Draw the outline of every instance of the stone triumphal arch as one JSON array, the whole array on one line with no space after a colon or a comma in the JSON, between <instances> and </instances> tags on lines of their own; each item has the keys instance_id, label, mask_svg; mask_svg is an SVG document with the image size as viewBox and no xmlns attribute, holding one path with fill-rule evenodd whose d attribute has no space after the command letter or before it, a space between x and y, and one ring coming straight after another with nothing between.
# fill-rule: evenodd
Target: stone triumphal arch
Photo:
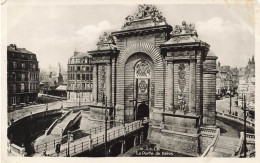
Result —
<instances>
[{"instance_id":1,"label":"stone triumphal arch","mask_svg":"<svg viewBox=\"0 0 260 163\"><path fill-rule=\"evenodd\" d=\"M185 153L185 149L189 148L190 154L198 153L199 148L198 143L199 139L198 130L200 126L214 126L216 106L215 98L216 80L216 56L208 55L209 49L209 45L199 39L194 24L189 24L183 21L181 25L177 25L173 28L167 24L166 20L158 9L151 5L139 5L137 12L133 15L127 16L126 21L120 30L113 32L109 34L105 32L99 39L96 49L88 52L92 57L91 63L93 64L93 103L90 107L91 120L99 125L104 123L105 115L105 103L109 111L108 115L110 122L120 121L131 122L144 117L148 117L150 121L149 134L150 141L158 145L162 148ZM182 146L173 146L170 142L178 144L182 144Z\"/></svg>"}]
</instances>

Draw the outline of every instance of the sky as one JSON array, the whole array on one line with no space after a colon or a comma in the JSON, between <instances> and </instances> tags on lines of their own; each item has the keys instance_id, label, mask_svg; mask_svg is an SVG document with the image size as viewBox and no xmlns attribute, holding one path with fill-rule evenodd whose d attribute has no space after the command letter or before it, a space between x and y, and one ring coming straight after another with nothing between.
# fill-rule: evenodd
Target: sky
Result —
<instances>
[{"instance_id":1,"label":"sky","mask_svg":"<svg viewBox=\"0 0 260 163\"><path fill-rule=\"evenodd\" d=\"M94 48L100 35L105 31L110 32L119 30L124 23L126 16L134 14L137 9L137 4L119 4L107 5L103 4L87 5L53 5L49 4L41 5L25 5L21 3L12 3L7 1L7 23L7 44L15 44L19 47L25 48L30 51L36 54L39 62L40 68L57 67L60 61L62 67L66 67L68 59L73 55L74 50L85 52ZM200 39L210 44L210 48L217 56L222 65L229 65L232 67L242 67L246 66L248 59L254 55L254 21L253 23L254 15L250 10L250 6L245 5L233 4L226 5L222 4L156 4L155 6L161 11L168 24L173 26L180 25L183 20L189 23L194 23Z\"/></svg>"}]
</instances>

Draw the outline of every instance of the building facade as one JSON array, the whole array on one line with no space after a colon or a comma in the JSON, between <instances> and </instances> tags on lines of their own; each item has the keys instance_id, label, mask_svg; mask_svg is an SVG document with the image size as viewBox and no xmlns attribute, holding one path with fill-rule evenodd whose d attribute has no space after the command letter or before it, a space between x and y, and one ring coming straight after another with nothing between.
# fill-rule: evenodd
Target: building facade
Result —
<instances>
[{"instance_id":1,"label":"building facade","mask_svg":"<svg viewBox=\"0 0 260 163\"><path fill-rule=\"evenodd\" d=\"M237 93L239 78L238 79L239 72L237 68L232 68L229 66L221 66L220 62L218 62L217 67L217 72L218 70L216 81L216 95L220 97L221 96L225 96L223 95L229 94L233 95Z\"/></svg>"},{"instance_id":2,"label":"building facade","mask_svg":"<svg viewBox=\"0 0 260 163\"><path fill-rule=\"evenodd\" d=\"M35 102L36 99L38 95L39 89L39 71L37 58L35 54L29 51L24 48L17 48L15 44L10 44L7 48L7 72L8 94L8 105L10 106L14 106L22 104L27 104Z\"/></svg>"},{"instance_id":3,"label":"building facade","mask_svg":"<svg viewBox=\"0 0 260 163\"><path fill-rule=\"evenodd\" d=\"M166 20L154 5L139 5L137 11L134 15L126 17L126 22L120 30L114 32L110 35L106 32L100 37L96 48L87 52L92 56L91 63L93 66L93 102L90 106L90 115L94 125L99 125L103 124L106 116L111 120L130 122L146 117L150 119L149 136L149 140L153 143L160 145L160 148L187 154L195 156L199 156L200 150L198 146L200 139L198 132L199 126L214 126L216 123L216 64L217 57L209 50L209 45L199 39L194 24L189 24L183 21L181 25L177 25L173 28L167 24ZM105 108L108 108L108 114L105 114Z\"/></svg>"},{"instance_id":4,"label":"building facade","mask_svg":"<svg viewBox=\"0 0 260 163\"><path fill-rule=\"evenodd\" d=\"M240 96L239 101L238 99L238 103L241 107L242 103L242 95L245 95L247 99L248 105L252 110L254 109L255 101L255 63L254 56L252 56L252 59L249 59L247 66L239 69L239 78L238 93Z\"/></svg>"},{"instance_id":5,"label":"building facade","mask_svg":"<svg viewBox=\"0 0 260 163\"><path fill-rule=\"evenodd\" d=\"M88 53L84 53L78 52L75 51L73 56L69 59L68 64L67 71L68 69L67 78L68 79L67 86L67 98L69 101L90 102L92 98L92 93L93 77L92 70L93 72L93 67L90 63L90 59L91 57Z\"/></svg>"}]
</instances>

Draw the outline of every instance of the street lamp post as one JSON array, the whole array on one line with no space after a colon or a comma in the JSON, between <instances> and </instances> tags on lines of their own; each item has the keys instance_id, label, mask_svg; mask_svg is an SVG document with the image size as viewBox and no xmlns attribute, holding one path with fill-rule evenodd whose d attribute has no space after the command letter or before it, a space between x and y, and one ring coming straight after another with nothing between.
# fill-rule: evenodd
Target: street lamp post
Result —
<instances>
[{"instance_id":1,"label":"street lamp post","mask_svg":"<svg viewBox=\"0 0 260 163\"><path fill-rule=\"evenodd\" d=\"M46 99L46 111L48 111L48 86L47 86Z\"/></svg>"},{"instance_id":2,"label":"street lamp post","mask_svg":"<svg viewBox=\"0 0 260 163\"><path fill-rule=\"evenodd\" d=\"M68 131L67 135L68 149L67 155L70 156L70 143L71 131Z\"/></svg>"},{"instance_id":3,"label":"street lamp post","mask_svg":"<svg viewBox=\"0 0 260 163\"><path fill-rule=\"evenodd\" d=\"M237 105L238 107L239 96L238 92L237 95Z\"/></svg>"},{"instance_id":4,"label":"street lamp post","mask_svg":"<svg viewBox=\"0 0 260 163\"><path fill-rule=\"evenodd\" d=\"M63 107L63 95L62 93L61 104L61 110Z\"/></svg>"},{"instance_id":5,"label":"street lamp post","mask_svg":"<svg viewBox=\"0 0 260 163\"><path fill-rule=\"evenodd\" d=\"M79 90L78 95L79 99L78 108L80 108L80 104L81 106L80 101L80 92Z\"/></svg>"},{"instance_id":6,"label":"street lamp post","mask_svg":"<svg viewBox=\"0 0 260 163\"><path fill-rule=\"evenodd\" d=\"M231 113L232 103L231 92L231 88L230 90L230 115Z\"/></svg>"},{"instance_id":7,"label":"street lamp post","mask_svg":"<svg viewBox=\"0 0 260 163\"><path fill-rule=\"evenodd\" d=\"M246 159L246 148L247 150L246 143L246 110L247 112L246 107L246 98L244 94L244 156Z\"/></svg>"},{"instance_id":8,"label":"street lamp post","mask_svg":"<svg viewBox=\"0 0 260 163\"><path fill-rule=\"evenodd\" d=\"M107 157L107 96L105 96L105 157Z\"/></svg>"}]
</instances>

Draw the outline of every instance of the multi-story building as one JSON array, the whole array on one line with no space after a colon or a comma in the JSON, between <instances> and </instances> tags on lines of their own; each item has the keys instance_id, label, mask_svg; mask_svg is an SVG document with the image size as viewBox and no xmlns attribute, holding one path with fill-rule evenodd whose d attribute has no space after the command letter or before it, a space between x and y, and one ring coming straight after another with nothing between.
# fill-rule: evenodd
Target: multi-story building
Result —
<instances>
[{"instance_id":1,"label":"multi-story building","mask_svg":"<svg viewBox=\"0 0 260 163\"><path fill-rule=\"evenodd\" d=\"M237 92L239 80L239 72L237 68L230 68L230 66L221 66L220 62L219 61L216 67L218 71L217 75L216 76L216 95L220 95L219 96L227 94L227 93L236 94Z\"/></svg>"},{"instance_id":2,"label":"multi-story building","mask_svg":"<svg viewBox=\"0 0 260 163\"><path fill-rule=\"evenodd\" d=\"M233 75L230 69L230 66L223 66L221 67L224 72L226 72L225 85L225 89L226 89L228 93L232 90L233 90L232 79L232 75Z\"/></svg>"},{"instance_id":3,"label":"multi-story building","mask_svg":"<svg viewBox=\"0 0 260 163\"><path fill-rule=\"evenodd\" d=\"M67 90L67 99L71 101L76 101L87 102L91 101L92 96L91 91L92 93L92 83L93 77L92 70L93 72L93 67L90 63L90 59L91 57L88 53L84 53L78 52L75 51L73 56L69 59L68 64L68 74L67 79L68 77Z\"/></svg>"},{"instance_id":4,"label":"multi-story building","mask_svg":"<svg viewBox=\"0 0 260 163\"><path fill-rule=\"evenodd\" d=\"M252 56L252 60L249 59L248 63L246 67L242 68L239 69L239 78L238 93L239 93L241 97L239 101L238 102L240 106L242 102L242 94L245 95L246 95L247 103L250 103L247 105L252 107L250 108L254 108L255 98L255 65L254 56Z\"/></svg>"},{"instance_id":5,"label":"multi-story building","mask_svg":"<svg viewBox=\"0 0 260 163\"><path fill-rule=\"evenodd\" d=\"M24 48L17 48L15 44L10 44L7 48L7 70L8 92L8 105L11 106L15 106L21 104L26 104L35 102L36 99L38 95L39 89L39 71L37 58L35 54L29 51Z\"/></svg>"}]
</instances>

